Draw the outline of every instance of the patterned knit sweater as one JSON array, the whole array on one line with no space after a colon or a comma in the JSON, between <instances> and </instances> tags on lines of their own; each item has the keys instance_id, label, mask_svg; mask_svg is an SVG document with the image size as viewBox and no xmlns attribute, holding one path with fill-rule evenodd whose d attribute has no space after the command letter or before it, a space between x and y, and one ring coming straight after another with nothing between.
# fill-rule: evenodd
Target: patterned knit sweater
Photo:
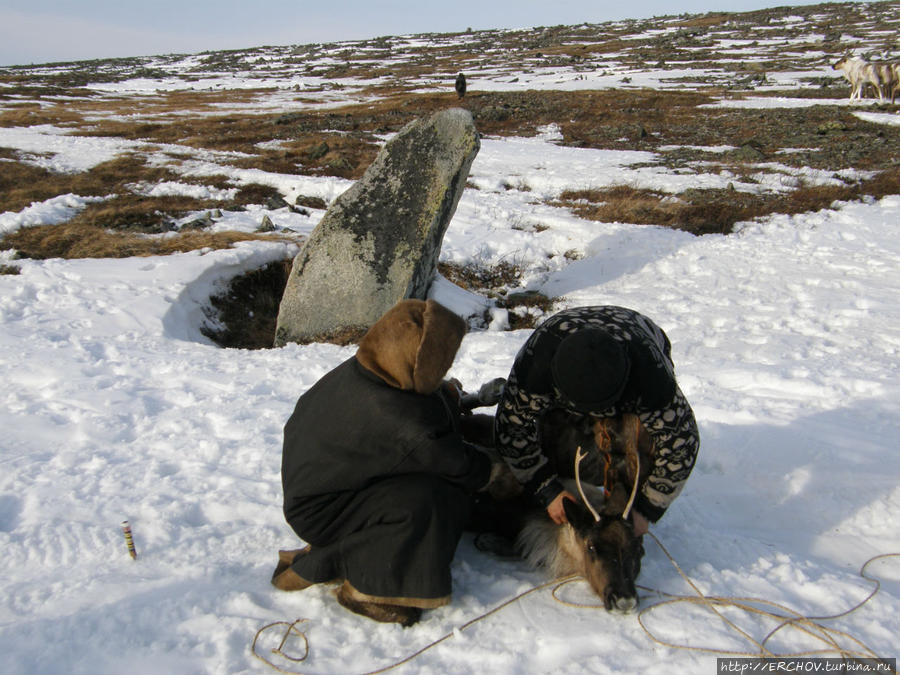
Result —
<instances>
[{"instance_id":1,"label":"patterned knit sweater","mask_svg":"<svg viewBox=\"0 0 900 675\"><path fill-rule=\"evenodd\" d=\"M663 330L648 318L633 310L614 306L593 306L564 310L551 317L535 330L518 353L497 409L495 420L495 438L498 449L518 479L540 504L547 506L563 489L541 449L539 422L543 414L552 409L561 408L573 413L587 413L594 417L606 417L629 413L636 414L655 444L654 465L636 500L636 507L649 521L656 522L680 492L693 467L699 447L699 437L693 411L677 385L670 355L671 345ZM554 387L550 367L551 360L562 339L581 329L601 328L625 345L631 362L629 377L619 401L610 409L593 411L575 410Z\"/></svg>"}]
</instances>

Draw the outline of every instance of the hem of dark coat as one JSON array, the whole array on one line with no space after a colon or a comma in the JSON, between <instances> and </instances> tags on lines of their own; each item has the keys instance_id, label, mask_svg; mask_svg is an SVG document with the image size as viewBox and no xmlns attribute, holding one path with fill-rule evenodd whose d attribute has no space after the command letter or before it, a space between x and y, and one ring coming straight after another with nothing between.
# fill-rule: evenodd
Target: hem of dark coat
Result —
<instances>
[{"instance_id":1,"label":"hem of dark coat","mask_svg":"<svg viewBox=\"0 0 900 675\"><path fill-rule=\"evenodd\" d=\"M451 599L450 595L434 598L397 597L381 596L371 595L358 590L349 582L345 580L344 585L350 592L352 598L358 601L384 605L396 605L426 609L432 609L446 605L450 603Z\"/></svg>"}]
</instances>

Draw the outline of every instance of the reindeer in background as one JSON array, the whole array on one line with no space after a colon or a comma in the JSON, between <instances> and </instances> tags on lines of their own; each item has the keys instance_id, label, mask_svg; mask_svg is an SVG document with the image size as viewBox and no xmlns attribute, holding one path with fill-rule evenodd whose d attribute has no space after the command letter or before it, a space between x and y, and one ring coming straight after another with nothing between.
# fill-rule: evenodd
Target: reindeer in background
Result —
<instances>
[{"instance_id":1,"label":"reindeer in background","mask_svg":"<svg viewBox=\"0 0 900 675\"><path fill-rule=\"evenodd\" d=\"M845 56L831 67L842 72L851 85L850 100L862 100L866 86L872 86L878 94L879 102L884 103L886 94L890 94L892 104L894 103L900 70L899 64L884 62L870 63L859 57Z\"/></svg>"}]
</instances>

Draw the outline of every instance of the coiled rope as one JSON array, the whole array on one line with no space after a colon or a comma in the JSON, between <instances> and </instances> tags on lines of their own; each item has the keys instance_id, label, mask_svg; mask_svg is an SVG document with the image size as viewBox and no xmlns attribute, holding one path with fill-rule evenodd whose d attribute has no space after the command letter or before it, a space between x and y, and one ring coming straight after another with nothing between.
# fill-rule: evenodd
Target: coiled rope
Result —
<instances>
[{"instance_id":1,"label":"coiled rope","mask_svg":"<svg viewBox=\"0 0 900 675\"><path fill-rule=\"evenodd\" d=\"M803 615L779 603L757 598L710 596L704 594L685 573L657 537L648 532L685 582L689 585L696 595L678 595L643 586L637 588L668 598L640 610L637 616L640 626L653 642L671 648L724 656L758 658L795 658L832 656L850 660L871 660L886 661L858 639L846 632L824 625L820 622L845 617L858 610L871 600L880 590L881 581L867 574L867 567L876 561L900 556L900 552L872 556L859 569L859 576L875 584L870 593L855 605L844 611L830 615L814 616ZM727 625L755 647L755 651L741 651L674 643L658 637L645 623L645 616L660 608L679 603L687 603L704 607L713 612ZM527 596L549 587L555 600L567 606L585 609L604 609L603 604L588 604L572 602L560 597L559 592L566 585L583 577L571 575L541 584L516 595L406 657L387 666L360 674L373 675L383 673L410 662L458 633L487 618ZM293 622L280 621L271 623L259 629L253 639L251 649L254 656L279 672L295 675L304 675L303 671L293 670L279 665L258 651L257 644L261 635L279 626L287 626L278 648L270 649L270 654L283 658L294 664L302 663L309 656L309 643L306 634L296 627L308 619L299 619ZM761 640L757 640L720 612L720 607L731 607L753 614L774 619L778 624ZM795 629L824 643L822 648L786 653L776 653L768 648L769 641L783 629ZM300 643L296 657L283 651L291 635ZM897 674L896 670L882 671ZM844 646L849 642L853 647Z\"/></svg>"},{"instance_id":2,"label":"coiled rope","mask_svg":"<svg viewBox=\"0 0 900 675\"><path fill-rule=\"evenodd\" d=\"M280 672L295 675L305 675L301 671L291 670L277 665L257 651L257 643L261 634L278 626L288 626L280 644L270 652L296 663L304 661L309 653L309 645L307 636L303 632L296 629L297 624L307 621L307 619L299 619L291 623L284 621L273 622L259 629L254 637L251 647L254 656ZM525 591L507 600L485 613L481 614L401 660L384 667L364 673L359 675L376 675L393 669L410 662L424 653L478 622L484 620L508 606L527 596L550 586L561 585L580 578L576 574L560 579L556 579L539 585ZM301 639L303 652L300 656L290 656L282 650L292 631Z\"/></svg>"},{"instance_id":3,"label":"coiled rope","mask_svg":"<svg viewBox=\"0 0 900 675\"><path fill-rule=\"evenodd\" d=\"M847 632L820 623L845 617L858 610L871 600L880 591L881 581L866 572L869 565L879 560L896 557L900 557L900 553L890 553L873 556L864 563L858 573L860 577L875 584L869 594L852 607L839 613L817 616L803 615L779 603L759 598L710 596L704 594L681 568L659 539L652 533L648 532L682 578L691 588L697 596L678 595L642 586L637 587L668 598L639 610L637 618L643 630L652 641L667 647L723 656L758 658L796 658L829 656L850 660L884 660L860 640ZM685 603L705 607L714 613L728 626L755 647L756 651L743 651L696 646L671 642L660 638L648 627L645 617L663 606ZM730 607L775 620L777 624L762 640L757 640L720 612L719 607ZM777 633L789 628L799 631L824 643L822 648L784 653L775 653L766 646ZM602 605L588 605L569 602L559 597L557 591L571 580L564 580L553 590L554 598L569 606L588 608L602 608ZM842 646L841 641L852 643L852 647ZM882 671L896 674L896 670Z\"/></svg>"}]
</instances>

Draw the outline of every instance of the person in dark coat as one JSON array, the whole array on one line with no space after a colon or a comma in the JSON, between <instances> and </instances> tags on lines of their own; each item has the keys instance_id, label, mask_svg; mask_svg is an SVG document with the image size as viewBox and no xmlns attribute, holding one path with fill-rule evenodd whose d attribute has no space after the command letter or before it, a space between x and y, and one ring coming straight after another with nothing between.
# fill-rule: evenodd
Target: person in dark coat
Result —
<instances>
[{"instance_id":1,"label":"person in dark coat","mask_svg":"<svg viewBox=\"0 0 900 675\"><path fill-rule=\"evenodd\" d=\"M455 81L455 89L458 95L459 100L464 97L466 92L466 79L464 73L459 73Z\"/></svg>"},{"instance_id":2,"label":"person in dark coat","mask_svg":"<svg viewBox=\"0 0 900 675\"><path fill-rule=\"evenodd\" d=\"M632 512L636 534L647 532L648 522L657 522L682 489L692 469L699 449L699 435L692 409L676 383L669 338L652 320L633 310L612 305L570 308L552 316L536 329L518 352L498 406L494 428L496 448L526 491L558 523L567 522L562 500L575 498L564 489L541 449L540 434L541 417L550 410L561 409L574 416L599 418L620 416L623 412L636 414L655 445L655 454L650 474L640 487Z\"/></svg>"},{"instance_id":3,"label":"person in dark coat","mask_svg":"<svg viewBox=\"0 0 900 675\"><path fill-rule=\"evenodd\" d=\"M442 380L451 365L466 329L464 321L433 300L403 300L386 313L364 336L355 355L324 376L300 398L285 427L282 466L285 518L298 536L310 545L306 549L280 552L272 583L283 590L299 590L321 582L340 581L336 599L346 608L376 620L411 625L419 619L422 610L447 604L451 595L450 564L472 506L474 493L488 484L492 467L488 458L461 438L458 402Z\"/></svg>"}]
</instances>

